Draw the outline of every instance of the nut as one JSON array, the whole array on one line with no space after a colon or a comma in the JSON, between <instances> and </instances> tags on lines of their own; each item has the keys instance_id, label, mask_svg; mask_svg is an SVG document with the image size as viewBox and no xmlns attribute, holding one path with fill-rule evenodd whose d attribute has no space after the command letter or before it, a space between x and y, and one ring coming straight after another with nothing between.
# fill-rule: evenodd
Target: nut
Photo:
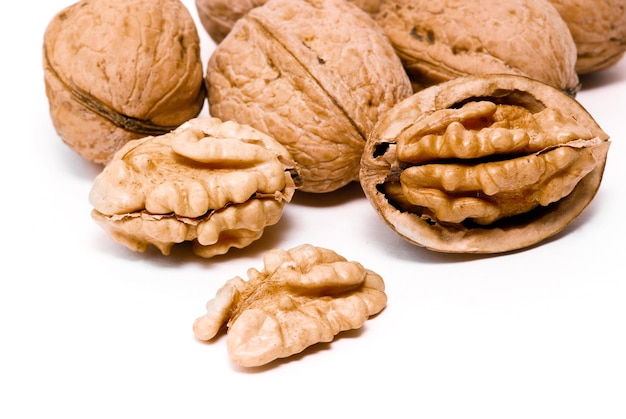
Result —
<instances>
[{"instance_id":1,"label":"nut","mask_svg":"<svg viewBox=\"0 0 626 419\"><path fill-rule=\"evenodd\" d=\"M586 74L606 69L611 67L620 61L626 51L626 2L622 0L550 0L569 27L577 47L577 54L576 71L580 74Z\"/></svg>"},{"instance_id":2,"label":"nut","mask_svg":"<svg viewBox=\"0 0 626 419\"><path fill-rule=\"evenodd\" d=\"M90 203L94 206L92 217L114 239L132 250L145 252L151 243L165 255L169 254L174 243L193 241L193 253L206 258L225 253L232 247L243 248L261 236L265 227L279 222L285 204L293 196L297 174L291 157L284 147L270 137L252 128L231 122L223 122L215 118L195 118L168 134L129 141L115 154L113 159L96 178L89 196Z\"/></svg>"},{"instance_id":3,"label":"nut","mask_svg":"<svg viewBox=\"0 0 626 419\"><path fill-rule=\"evenodd\" d=\"M205 103L206 95L198 34L192 17L180 0L111 0L91 1L83 0L61 11L51 20L44 35L43 54L44 78L52 122L61 139L82 157L97 163L107 163L115 152L128 140L168 132L184 122L198 115Z\"/></svg>"},{"instance_id":4,"label":"nut","mask_svg":"<svg viewBox=\"0 0 626 419\"><path fill-rule=\"evenodd\" d=\"M576 46L567 26L555 8L546 0L512 0L503 2L452 0L433 1L427 0L381 0L380 7L375 19L382 26L401 58L416 90L457 77L484 74L510 74L530 77L572 94L579 90L579 81L575 70Z\"/></svg>"},{"instance_id":5,"label":"nut","mask_svg":"<svg viewBox=\"0 0 626 419\"><path fill-rule=\"evenodd\" d=\"M377 314L385 307L387 301L382 277L356 262L350 262L331 250L304 244L288 251L277 249L269 251L264 258L264 268L261 272L253 268L248 270L248 282L239 277L228 280L218 291L215 297L207 303L207 313L195 320L193 327L197 339L210 340L214 338L223 325L227 324L227 347L232 361L241 366L252 367L266 364L276 359L293 355L316 343L330 341L341 331L360 328L370 316Z\"/></svg>"},{"instance_id":6,"label":"nut","mask_svg":"<svg viewBox=\"0 0 626 419\"><path fill-rule=\"evenodd\" d=\"M264 5L268 0L196 0L195 4L201 24L215 43L220 43L228 34L236 22L238 20L254 8ZM374 13L377 9L380 0L347 0L354 3L368 13Z\"/></svg>"},{"instance_id":7,"label":"nut","mask_svg":"<svg viewBox=\"0 0 626 419\"><path fill-rule=\"evenodd\" d=\"M209 109L212 116L249 125L272 136L289 150L298 164L303 183L299 189L306 192L330 192L358 179L359 163L367 135L381 113L412 93L410 82L394 50L371 17L352 3L341 0L270 0L265 5L255 8L239 20L227 38L217 46L208 63Z\"/></svg>"},{"instance_id":8,"label":"nut","mask_svg":"<svg viewBox=\"0 0 626 419\"><path fill-rule=\"evenodd\" d=\"M383 116L369 138L362 160L361 181L365 194L384 220L398 233L410 242L437 251L455 253L495 253L515 250L536 244L558 233L580 214L591 201L600 185L609 146L608 137L579 103L561 91L526 77L507 75L486 75L458 78L423 90L397 105Z\"/></svg>"}]
</instances>

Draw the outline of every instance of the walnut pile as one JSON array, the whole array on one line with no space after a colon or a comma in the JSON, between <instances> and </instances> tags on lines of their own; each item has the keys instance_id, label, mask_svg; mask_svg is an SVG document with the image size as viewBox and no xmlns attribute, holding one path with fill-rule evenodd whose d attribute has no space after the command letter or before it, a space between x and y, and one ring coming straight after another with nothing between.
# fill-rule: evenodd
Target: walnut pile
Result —
<instances>
[{"instance_id":1,"label":"walnut pile","mask_svg":"<svg viewBox=\"0 0 626 419\"><path fill-rule=\"evenodd\" d=\"M266 226L276 224L282 216L283 207L292 197L296 186L297 174L293 160L285 148L270 137L252 128L232 122L223 122L215 118L197 118L187 122L169 134L128 141L114 156L112 160L96 178L89 196L94 220L106 230L112 238L132 250L145 252L150 244L167 256L174 244L192 241L194 254L207 258L226 253L231 247L245 247L261 236Z\"/></svg>"},{"instance_id":2,"label":"walnut pile","mask_svg":"<svg viewBox=\"0 0 626 419\"><path fill-rule=\"evenodd\" d=\"M412 93L410 82L391 44L370 16L351 2L340 0L270 0L262 6L253 9L236 23L229 35L216 48L208 63L207 74L209 109L212 116L249 125L271 135L288 149L299 166L302 179L301 191L319 193L330 192L358 179L359 162L367 136L380 114Z\"/></svg>"},{"instance_id":3,"label":"walnut pile","mask_svg":"<svg viewBox=\"0 0 626 419\"><path fill-rule=\"evenodd\" d=\"M52 122L62 140L82 157L97 163L107 163L118 149L128 140L166 133L199 114L206 101L206 94L198 33L192 16L179 0L82 0L66 8L53 17L44 34L43 56L44 78Z\"/></svg>"},{"instance_id":4,"label":"walnut pile","mask_svg":"<svg viewBox=\"0 0 626 419\"><path fill-rule=\"evenodd\" d=\"M434 2L430 0L381 0L379 10L375 18L385 31L401 58L416 90L461 76L480 74L510 74L527 76L573 94L579 90L579 80L575 70L576 58L576 46L567 26L555 8L546 0L510 0L499 2L488 0L442 0Z\"/></svg>"},{"instance_id":5,"label":"walnut pile","mask_svg":"<svg viewBox=\"0 0 626 419\"><path fill-rule=\"evenodd\" d=\"M212 340L223 326L227 324L227 346L230 357L235 364L247 367L261 366L277 359L294 355L319 342L329 342L341 331L360 328L368 318L382 311L387 302L383 279L357 262L351 262L330 250L306 244L289 250L273 249L264 256L264 268L261 272L253 268L248 270L248 282L236 276L220 288L214 298L208 301L206 314L196 320L192 326L197 339Z\"/></svg>"},{"instance_id":6,"label":"walnut pile","mask_svg":"<svg viewBox=\"0 0 626 419\"><path fill-rule=\"evenodd\" d=\"M433 250L454 253L497 253L515 250L536 244L559 232L578 216L591 201L600 185L609 147L608 136L578 102L561 91L532 79L510 75L484 75L462 77L424 89L396 106L382 117L369 138L361 165L361 183L368 199L386 222L406 240Z\"/></svg>"},{"instance_id":7,"label":"walnut pile","mask_svg":"<svg viewBox=\"0 0 626 419\"><path fill-rule=\"evenodd\" d=\"M251 10L266 3L269 0L195 0L196 7L201 24L215 43L220 43L228 34L236 22ZM375 13L381 0L346 0L352 2L365 11L369 13Z\"/></svg>"}]
</instances>

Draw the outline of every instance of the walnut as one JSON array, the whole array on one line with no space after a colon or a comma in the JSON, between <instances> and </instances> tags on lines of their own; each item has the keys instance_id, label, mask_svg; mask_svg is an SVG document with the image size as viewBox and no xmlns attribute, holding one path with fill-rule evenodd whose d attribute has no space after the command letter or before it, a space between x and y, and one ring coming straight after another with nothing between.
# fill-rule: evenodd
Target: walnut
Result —
<instances>
[{"instance_id":1,"label":"walnut","mask_svg":"<svg viewBox=\"0 0 626 419\"><path fill-rule=\"evenodd\" d=\"M575 71L576 55L576 46L567 26L555 8L546 0L512 0L500 2L488 1L445 0L434 2L427 0L381 0L379 10L375 18L385 31L401 58L416 90L460 76L499 73L528 76L573 94L579 90L579 80Z\"/></svg>"},{"instance_id":2,"label":"walnut","mask_svg":"<svg viewBox=\"0 0 626 419\"><path fill-rule=\"evenodd\" d=\"M626 51L626 0L550 0L569 27L577 47L577 54L576 71L580 74L586 74L606 69L611 67L620 61Z\"/></svg>"},{"instance_id":3,"label":"walnut","mask_svg":"<svg viewBox=\"0 0 626 419\"><path fill-rule=\"evenodd\" d=\"M62 140L82 157L97 163L107 163L115 152L128 140L165 133L199 114L206 101L206 94L198 34L192 17L180 0L111 0L91 1L83 0L66 8L53 17L45 31L43 49L44 78L52 122Z\"/></svg>"},{"instance_id":4,"label":"walnut","mask_svg":"<svg viewBox=\"0 0 626 419\"><path fill-rule=\"evenodd\" d=\"M223 122L215 118L195 118L168 134L129 141L114 155L112 160L96 178L89 195L94 220L116 240L132 250L145 252L151 243L165 255L169 254L174 243L193 242L193 253L206 258L225 253L232 247L245 247L262 235L265 227L279 222L285 204L294 194L297 178L294 162L284 147L270 137L252 128L232 122Z\"/></svg>"},{"instance_id":5,"label":"walnut","mask_svg":"<svg viewBox=\"0 0 626 419\"><path fill-rule=\"evenodd\" d=\"M341 331L360 328L369 317L382 311L387 302L383 279L357 262L351 262L330 250L306 244L287 251L279 249L270 250L264 258L264 268L261 272L253 268L248 270L248 282L238 276L228 281L218 291L214 299L207 302L207 313L194 321L193 332L199 340L212 340L223 326L227 324L227 348L232 361L241 366L252 367L266 364L276 359L293 355L316 343L330 341Z\"/></svg>"},{"instance_id":6,"label":"walnut","mask_svg":"<svg viewBox=\"0 0 626 419\"><path fill-rule=\"evenodd\" d=\"M520 249L536 244L558 233L580 214L593 198L600 185L609 147L608 136L577 101L561 91L534 80L514 75L483 75L462 77L427 88L395 106L381 118L367 143L362 162L361 183L367 197L388 225L410 242L437 251L455 253L497 253Z\"/></svg>"},{"instance_id":7,"label":"walnut","mask_svg":"<svg viewBox=\"0 0 626 419\"><path fill-rule=\"evenodd\" d=\"M410 82L392 46L371 17L352 3L341 0L270 0L264 5L253 9L237 23L227 38L217 46L208 63L209 109L212 116L249 125L272 136L289 150L298 164L303 183L299 190L319 193L330 192L358 179L359 163L367 135L381 113L412 93Z\"/></svg>"},{"instance_id":8,"label":"walnut","mask_svg":"<svg viewBox=\"0 0 626 419\"><path fill-rule=\"evenodd\" d=\"M200 22L211 38L216 43L220 43L228 34L236 22L238 20L254 8L264 4L269 0L195 0L195 4ZM361 8L368 13L374 13L377 9L380 0L348 0Z\"/></svg>"}]
</instances>

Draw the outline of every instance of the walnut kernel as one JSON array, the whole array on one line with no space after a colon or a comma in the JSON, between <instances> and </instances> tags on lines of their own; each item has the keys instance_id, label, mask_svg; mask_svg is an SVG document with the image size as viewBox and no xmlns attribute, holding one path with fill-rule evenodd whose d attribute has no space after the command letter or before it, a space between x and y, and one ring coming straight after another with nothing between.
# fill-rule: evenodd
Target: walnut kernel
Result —
<instances>
[{"instance_id":1,"label":"walnut kernel","mask_svg":"<svg viewBox=\"0 0 626 419\"><path fill-rule=\"evenodd\" d=\"M248 270L248 282L236 276L220 288L214 298L208 301L206 314L196 319L193 328L196 338L209 341L215 337L223 325L227 324L227 347L232 361L241 366L252 367L266 364L276 359L293 355L316 343L331 341L341 331L360 328L368 318L380 312L387 303L383 279L357 262L349 262L343 257L330 250L306 244L287 251L279 249L270 250L264 258L264 268L261 272L253 268Z\"/></svg>"},{"instance_id":2,"label":"walnut kernel","mask_svg":"<svg viewBox=\"0 0 626 419\"><path fill-rule=\"evenodd\" d=\"M194 242L193 253L206 258L225 253L232 247L245 247L261 236L266 226L276 224L281 217L284 205L292 198L296 185L297 173L291 157L284 147L270 137L252 128L231 122L223 122L215 118L195 118L168 134L129 141L114 156L112 160L96 178L89 196L94 220L107 231L112 238L132 250L144 252L152 244L164 254L169 254L173 245L187 241Z\"/></svg>"}]
</instances>

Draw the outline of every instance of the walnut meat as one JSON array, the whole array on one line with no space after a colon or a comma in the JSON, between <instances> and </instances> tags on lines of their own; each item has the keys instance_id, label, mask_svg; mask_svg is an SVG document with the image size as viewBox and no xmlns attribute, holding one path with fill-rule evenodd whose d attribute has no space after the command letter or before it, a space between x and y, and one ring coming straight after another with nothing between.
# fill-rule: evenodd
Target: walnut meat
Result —
<instances>
[{"instance_id":1,"label":"walnut meat","mask_svg":"<svg viewBox=\"0 0 626 419\"><path fill-rule=\"evenodd\" d=\"M61 139L82 157L97 163L107 163L115 152L128 140L165 133L199 114L206 100L199 37L192 17L180 0L111 0L89 1L83 0L61 11L51 20L44 35L43 54L44 78L52 122Z\"/></svg>"},{"instance_id":2,"label":"walnut meat","mask_svg":"<svg viewBox=\"0 0 626 419\"><path fill-rule=\"evenodd\" d=\"M512 75L486 75L458 78L423 90L397 105L383 116L369 138L362 160L361 183L367 197L389 226L410 242L436 251L456 253L496 253L520 249L540 242L562 230L583 211L593 198L600 185L609 147L608 137L579 103L561 91L534 80Z\"/></svg>"},{"instance_id":3,"label":"walnut meat","mask_svg":"<svg viewBox=\"0 0 626 419\"><path fill-rule=\"evenodd\" d=\"M96 178L89 196L94 220L115 240L136 251L145 251L152 244L167 256L175 243L193 242L193 253L206 258L225 253L232 247L245 247L261 236L265 227L279 222L285 204L294 194L297 178L294 162L284 147L270 137L252 128L231 122L223 122L215 118L195 118L168 134L129 141L115 154L113 159Z\"/></svg>"},{"instance_id":4,"label":"walnut meat","mask_svg":"<svg viewBox=\"0 0 626 419\"><path fill-rule=\"evenodd\" d=\"M217 46L208 63L209 109L212 116L249 125L269 134L286 147L299 165L302 182L301 190L307 192L330 192L358 179L359 163L367 135L380 114L413 92L408 77L388 40L370 16L352 3L341 0L270 0L265 5L255 8L239 20L227 38Z\"/></svg>"},{"instance_id":5,"label":"walnut meat","mask_svg":"<svg viewBox=\"0 0 626 419\"><path fill-rule=\"evenodd\" d=\"M580 74L586 74L606 69L620 61L626 51L626 0L550 0L561 15L571 31L574 41L577 47L577 54L576 71Z\"/></svg>"},{"instance_id":6,"label":"walnut meat","mask_svg":"<svg viewBox=\"0 0 626 419\"><path fill-rule=\"evenodd\" d=\"M223 325L227 324L227 348L234 363L247 367L264 365L276 359L293 355L316 343L330 341L341 331L360 328L369 317L378 313L385 307L387 300L382 277L356 262L351 262L330 250L306 244L287 251L279 249L269 250L264 259L264 268L261 272L253 268L248 270L248 282L238 276L228 281L207 304L207 312L193 323L194 333L198 339L209 340L215 337Z\"/></svg>"},{"instance_id":7,"label":"walnut meat","mask_svg":"<svg viewBox=\"0 0 626 419\"><path fill-rule=\"evenodd\" d=\"M446 0L434 2L429 0L381 0L379 10L375 18L385 31L401 58L413 82L416 90L457 77L479 74L508 74L528 76L573 94L579 89L579 80L575 70L576 56L576 46L567 26L555 8L546 0L513 0L498 2L487 0Z\"/></svg>"},{"instance_id":8,"label":"walnut meat","mask_svg":"<svg viewBox=\"0 0 626 419\"><path fill-rule=\"evenodd\" d=\"M228 34L236 22L238 20L254 8L264 4L269 0L196 0L195 4L201 24L215 43L220 43ZM377 9L380 0L347 0L354 3L368 13L374 13Z\"/></svg>"}]
</instances>

